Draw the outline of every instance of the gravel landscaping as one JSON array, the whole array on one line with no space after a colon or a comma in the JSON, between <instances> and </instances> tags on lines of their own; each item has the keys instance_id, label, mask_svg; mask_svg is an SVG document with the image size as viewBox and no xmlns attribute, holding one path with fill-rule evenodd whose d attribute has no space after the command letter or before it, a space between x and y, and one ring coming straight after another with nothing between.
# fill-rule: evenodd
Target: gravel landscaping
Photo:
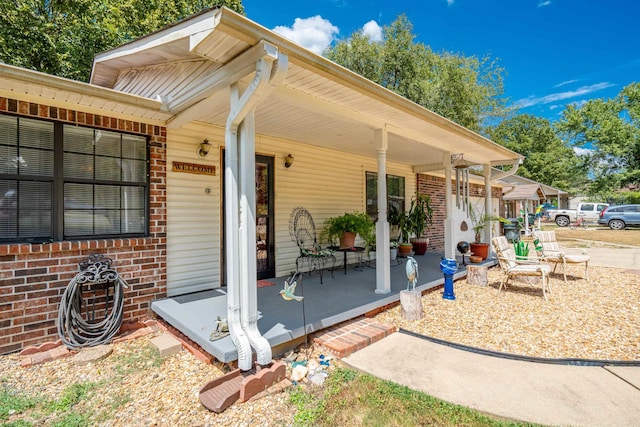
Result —
<instances>
[{"instance_id":1,"label":"gravel landscaping","mask_svg":"<svg viewBox=\"0 0 640 427\"><path fill-rule=\"evenodd\" d=\"M548 358L575 358L607 360L640 360L640 276L637 272L594 266L589 267L589 282L583 279L584 265L568 266L568 280L566 284L560 274L552 274L550 282L552 291L545 303L540 285L512 281L506 290L498 291L503 275L497 267L488 270L488 286L468 285L465 279L454 283L455 301L443 299L441 290L424 295L422 299L425 318L412 322L402 320L400 306L377 315L376 319L421 334L457 343L501 352Z\"/></svg>"},{"instance_id":2,"label":"gravel landscaping","mask_svg":"<svg viewBox=\"0 0 640 427\"><path fill-rule=\"evenodd\" d=\"M550 358L575 358L609 360L640 360L640 274L636 271L590 266L590 282L583 279L583 266L569 266L567 283L557 274L551 276L552 292L545 303L540 285L514 281L506 290L497 291L503 276L497 267L488 270L488 286L468 285L465 279L455 282L456 301L443 300L441 288L422 296L425 318L412 322L402 320L399 306L379 314L375 319L418 333L457 343L503 352ZM158 334L114 344L112 353L107 359L77 367L71 357L25 368L20 366L20 356L16 354L0 356L0 397L22 398L31 409L3 414L0 406L0 424L25 425L188 426L284 426L292 424L296 409L289 401L289 391L275 392L243 404L234 404L221 414L210 413L199 402L198 391L204 383L225 374L226 366L206 365L187 351L162 359L150 346L149 340Z\"/></svg>"}]
</instances>

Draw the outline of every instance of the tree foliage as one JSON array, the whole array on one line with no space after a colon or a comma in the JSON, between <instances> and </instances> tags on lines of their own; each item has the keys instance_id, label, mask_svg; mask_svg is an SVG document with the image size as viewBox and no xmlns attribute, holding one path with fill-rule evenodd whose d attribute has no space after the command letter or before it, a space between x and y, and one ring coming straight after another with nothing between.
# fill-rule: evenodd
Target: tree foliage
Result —
<instances>
[{"instance_id":1,"label":"tree foliage","mask_svg":"<svg viewBox=\"0 0 640 427\"><path fill-rule=\"evenodd\" d=\"M0 61L5 63L82 81L88 81L94 56L98 53L108 50L152 32L207 8L224 5L244 15L244 9L240 0L104 0L100 1L86 0L3 0L0 4Z\"/></svg>"},{"instance_id":2,"label":"tree foliage","mask_svg":"<svg viewBox=\"0 0 640 427\"><path fill-rule=\"evenodd\" d=\"M600 195L604 197L612 197L615 190L627 187L639 188L640 182L640 83L633 83L626 87L613 100L593 99L580 106L568 106L556 126L560 134L574 146L587 149L585 157L593 177L592 183L587 192L591 195Z\"/></svg>"},{"instance_id":3,"label":"tree foliage","mask_svg":"<svg viewBox=\"0 0 640 427\"><path fill-rule=\"evenodd\" d=\"M518 169L517 174L521 176L565 190L574 190L581 187L586 179L586 171L585 166L576 155L574 151L563 142L556 134L550 122L546 119L526 114L519 114L487 130L492 140L504 146L525 156L524 162Z\"/></svg>"},{"instance_id":4,"label":"tree foliage","mask_svg":"<svg viewBox=\"0 0 640 427\"><path fill-rule=\"evenodd\" d=\"M481 131L486 120L492 117L503 117L507 110L503 97L503 70L496 62L488 57L483 58L469 57L448 52L435 53L427 45L415 41L412 24L405 15L401 15L393 23L383 27L383 41L377 42L373 41L361 31L354 32L348 39L339 42L325 51L324 56L400 95L472 130Z\"/></svg>"}]
</instances>

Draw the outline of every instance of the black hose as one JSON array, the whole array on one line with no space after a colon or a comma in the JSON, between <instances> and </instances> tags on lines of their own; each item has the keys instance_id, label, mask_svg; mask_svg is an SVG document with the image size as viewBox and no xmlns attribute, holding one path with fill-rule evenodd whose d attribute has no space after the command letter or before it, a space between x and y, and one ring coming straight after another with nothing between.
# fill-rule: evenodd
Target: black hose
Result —
<instances>
[{"instance_id":1,"label":"black hose","mask_svg":"<svg viewBox=\"0 0 640 427\"><path fill-rule=\"evenodd\" d=\"M465 345L451 342L436 338L422 335L399 327L399 332L429 341L438 344L447 346L461 350L483 355L521 361L562 365L589 366L640 366L640 361L608 360L587 359L575 358L566 358L558 359L537 357L513 354L494 351Z\"/></svg>"},{"instance_id":2,"label":"black hose","mask_svg":"<svg viewBox=\"0 0 640 427\"><path fill-rule=\"evenodd\" d=\"M118 332L123 320L124 289L128 285L110 266L111 260L100 257L98 262L80 264L84 271L80 271L71 281L63 294L58 313L57 326L58 334L64 344L71 349L96 346L102 344L108 343ZM104 317L96 322L95 315L96 295L98 290L104 291ZM89 314L89 308L83 297L83 291L94 290L92 310ZM113 295L108 294L113 287Z\"/></svg>"}]
</instances>

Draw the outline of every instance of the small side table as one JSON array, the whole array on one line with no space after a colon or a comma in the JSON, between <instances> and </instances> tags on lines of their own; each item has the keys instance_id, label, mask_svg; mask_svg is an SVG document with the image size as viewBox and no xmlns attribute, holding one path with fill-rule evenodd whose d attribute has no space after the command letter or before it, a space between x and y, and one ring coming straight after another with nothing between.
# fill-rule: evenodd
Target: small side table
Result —
<instances>
[{"instance_id":1,"label":"small side table","mask_svg":"<svg viewBox=\"0 0 640 427\"><path fill-rule=\"evenodd\" d=\"M337 252L343 252L343 260L344 274L348 273L347 272L347 260L348 262L347 253L355 253L357 257L361 257L365 250L365 248L356 246L354 247L342 248L335 246L331 246L328 248ZM361 262L361 258L360 259Z\"/></svg>"}]
</instances>

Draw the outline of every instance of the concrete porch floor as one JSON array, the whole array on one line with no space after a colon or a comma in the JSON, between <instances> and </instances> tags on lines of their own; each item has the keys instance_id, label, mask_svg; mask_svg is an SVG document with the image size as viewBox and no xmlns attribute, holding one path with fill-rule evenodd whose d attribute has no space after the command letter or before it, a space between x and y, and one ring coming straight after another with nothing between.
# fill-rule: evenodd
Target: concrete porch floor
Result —
<instances>
[{"instance_id":1,"label":"concrete porch floor","mask_svg":"<svg viewBox=\"0 0 640 427\"><path fill-rule=\"evenodd\" d=\"M303 301L285 301L279 294L286 277L266 279L276 285L258 288L259 330L273 347L285 347L286 343L292 342L304 337L303 302L307 333L316 332L365 314L373 310L399 301L399 293L407 287L405 268L406 259L402 259L402 264L391 263L391 293L383 295L375 294L375 268L364 265L358 268L350 264L345 275L342 265L337 267L332 278L330 273L325 271L323 285L317 272L310 275L306 273L299 279L295 294L305 296ZM226 318L227 308L226 287L153 301L151 307L154 312L221 362L228 363L237 360L236 350L230 336L214 341L210 341L210 334L214 331L217 317ZM419 266L419 276L416 290L424 291L443 284L444 278L439 265L443 253L429 252L422 256L414 256ZM466 270L461 264L453 279L466 277Z\"/></svg>"}]
</instances>

